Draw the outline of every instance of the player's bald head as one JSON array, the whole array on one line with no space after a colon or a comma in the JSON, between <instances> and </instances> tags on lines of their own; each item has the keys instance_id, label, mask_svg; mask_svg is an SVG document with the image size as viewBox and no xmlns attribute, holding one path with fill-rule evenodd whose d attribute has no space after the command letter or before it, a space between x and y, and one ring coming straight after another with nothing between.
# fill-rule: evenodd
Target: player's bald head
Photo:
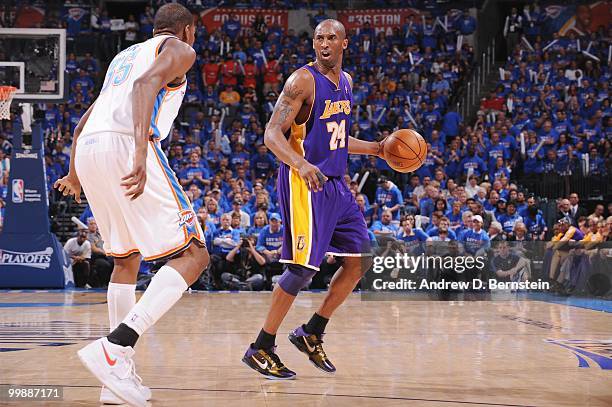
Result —
<instances>
[{"instance_id":1,"label":"player's bald head","mask_svg":"<svg viewBox=\"0 0 612 407\"><path fill-rule=\"evenodd\" d=\"M321 32L332 32L336 34L340 39L346 39L346 31L344 25L340 21L333 19L326 19L321 22L316 26L315 30L315 34Z\"/></svg>"}]
</instances>

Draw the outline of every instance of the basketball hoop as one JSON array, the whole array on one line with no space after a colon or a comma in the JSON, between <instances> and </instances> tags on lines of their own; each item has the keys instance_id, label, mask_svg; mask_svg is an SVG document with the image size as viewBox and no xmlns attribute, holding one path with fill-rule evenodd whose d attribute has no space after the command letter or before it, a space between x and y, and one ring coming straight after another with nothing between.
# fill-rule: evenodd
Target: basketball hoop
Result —
<instances>
[{"instance_id":1,"label":"basketball hoop","mask_svg":"<svg viewBox=\"0 0 612 407\"><path fill-rule=\"evenodd\" d=\"M10 106L15 92L16 92L17 88L10 86L0 86L0 120L6 120L10 119Z\"/></svg>"}]
</instances>

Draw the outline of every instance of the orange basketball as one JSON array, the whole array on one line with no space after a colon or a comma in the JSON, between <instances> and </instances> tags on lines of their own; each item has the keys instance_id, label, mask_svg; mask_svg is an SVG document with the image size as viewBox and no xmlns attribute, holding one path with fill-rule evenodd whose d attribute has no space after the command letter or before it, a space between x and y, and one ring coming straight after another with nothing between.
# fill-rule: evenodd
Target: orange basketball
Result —
<instances>
[{"instance_id":1,"label":"orange basketball","mask_svg":"<svg viewBox=\"0 0 612 407\"><path fill-rule=\"evenodd\" d=\"M386 140L384 144L384 155L386 160L390 167L396 171L404 173L416 171L424 163L427 153L427 145L423 137L415 131L410 129L400 129L391 134Z\"/></svg>"}]
</instances>

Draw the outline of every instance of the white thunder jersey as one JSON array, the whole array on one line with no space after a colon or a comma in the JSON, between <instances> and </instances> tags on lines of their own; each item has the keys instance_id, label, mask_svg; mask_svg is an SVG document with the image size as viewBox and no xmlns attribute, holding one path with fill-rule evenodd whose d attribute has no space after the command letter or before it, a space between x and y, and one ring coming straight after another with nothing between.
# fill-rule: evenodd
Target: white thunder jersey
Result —
<instances>
[{"instance_id":1,"label":"white thunder jersey","mask_svg":"<svg viewBox=\"0 0 612 407\"><path fill-rule=\"evenodd\" d=\"M177 38L171 35L160 35L138 44L132 45L115 56L108 68L102 89L88 120L81 135L87 135L97 133L116 133L124 135L134 135L134 125L132 115L132 93L134 82L150 68L158 54L161 45L169 38ZM150 134L161 140L166 138L177 115L185 93L186 81L176 87L166 86L160 90L156 98L150 125Z\"/></svg>"},{"instance_id":2,"label":"white thunder jersey","mask_svg":"<svg viewBox=\"0 0 612 407\"><path fill-rule=\"evenodd\" d=\"M160 35L142 43L134 45L118 54L109 66L103 87L83 130L76 143L75 168L102 237L107 255L117 258L123 258L139 252L146 261L154 261L174 256L187 248L193 241L205 246L204 234L189 200L161 148L160 140L166 137L177 114L183 98L185 83L172 89L166 86L157 93L150 126L151 139L147 144L147 156L146 160L147 181L142 195L133 201L125 196L126 190L121 184L122 178L132 171L135 156L134 127L132 117L132 93L134 81L146 72L153 63L162 45L169 35Z\"/></svg>"}]
</instances>

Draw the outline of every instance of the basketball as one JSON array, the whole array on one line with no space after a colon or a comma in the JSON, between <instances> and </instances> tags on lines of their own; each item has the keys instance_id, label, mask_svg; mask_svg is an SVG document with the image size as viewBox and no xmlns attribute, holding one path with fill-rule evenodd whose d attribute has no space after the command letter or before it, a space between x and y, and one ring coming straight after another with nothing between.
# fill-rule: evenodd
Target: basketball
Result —
<instances>
[{"instance_id":1,"label":"basketball","mask_svg":"<svg viewBox=\"0 0 612 407\"><path fill-rule=\"evenodd\" d=\"M423 137L415 131L410 129L400 129L391 134L384 143L384 155L387 162L392 169L398 172L406 173L415 171L423 164L427 154L427 145Z\"/></svg>"}]
</instances>

